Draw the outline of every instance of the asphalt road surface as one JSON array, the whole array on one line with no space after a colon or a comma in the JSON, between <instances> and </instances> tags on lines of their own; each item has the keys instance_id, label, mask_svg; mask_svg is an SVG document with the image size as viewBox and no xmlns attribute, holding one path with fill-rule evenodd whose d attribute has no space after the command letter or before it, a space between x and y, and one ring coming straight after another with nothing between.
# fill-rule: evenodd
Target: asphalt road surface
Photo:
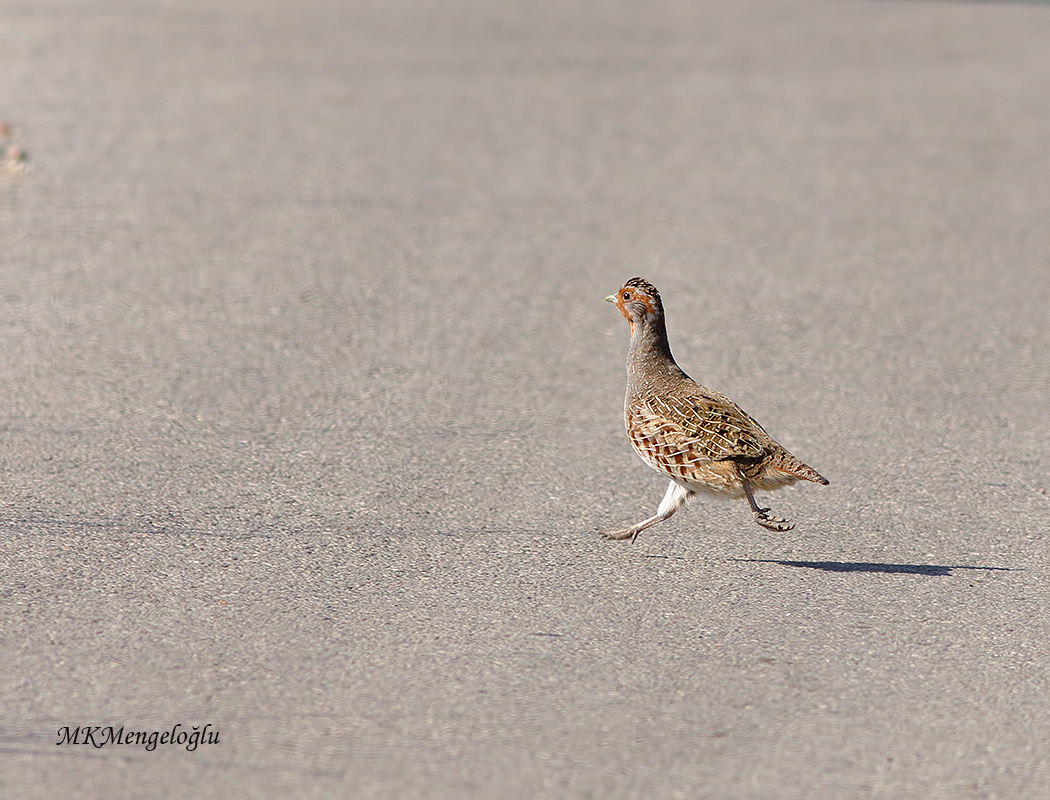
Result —
<instances>
[{"instance_id":1,"label":"asphalt road surface","mask_svg":"<svg viewBox=\"0 0 1050 800\"><path fill-rule=\"evenodd\" d=\"M1050 432L1050 162L1047 155L1050 5L1000 2L596 3L0 1L0 414L0 793L8 797L133 796L875 798L1050 796ZM832 480L763 497L798 528L780 535L755 526L744 502L697 501L632 544L601 541L593 530L636 522L654 512L665 483L632 454L620 422L628 325L603 298L635 274L661 287L675 356L692 377L732 397L795 454Z\"/></svg>"}]
</instances>

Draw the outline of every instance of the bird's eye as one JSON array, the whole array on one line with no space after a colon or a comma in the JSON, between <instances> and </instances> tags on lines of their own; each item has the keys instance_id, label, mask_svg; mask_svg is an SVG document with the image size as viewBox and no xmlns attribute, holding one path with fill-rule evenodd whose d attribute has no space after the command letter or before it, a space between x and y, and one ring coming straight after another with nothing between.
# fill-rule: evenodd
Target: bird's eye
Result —
<instances>
[{"instance_id":1,"label":"bird's eye","mask_svg":"<svg viewBox=\"0 0 1050 800\"><path fill-rule=\"evenodd\" d=\"M626 291L622 294L622 299L625 301L629 301L631 298L631 293Z\"/></svg>"}]
</instances>

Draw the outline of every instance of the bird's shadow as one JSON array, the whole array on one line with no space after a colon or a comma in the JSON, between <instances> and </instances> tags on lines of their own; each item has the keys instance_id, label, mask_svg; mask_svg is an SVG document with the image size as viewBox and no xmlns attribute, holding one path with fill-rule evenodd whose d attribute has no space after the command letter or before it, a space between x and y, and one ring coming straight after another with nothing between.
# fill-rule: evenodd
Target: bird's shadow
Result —
<instances>
[{"instance_id":1,"label":"bird's shadow","mask_svg":"<svg viewBox=\"0 0 1050 800\"><path fill-rule=\"evenodd\" d=\"M814 569L828 572L904 574L910 574L930 576L951 576L954 570L1012 571L1017 568L961 565L907 564L856 562L822 561L803 561L772 559L733 559L737 561L760 563L772 563L790 567Z\"/></svg>"}]
</instances>

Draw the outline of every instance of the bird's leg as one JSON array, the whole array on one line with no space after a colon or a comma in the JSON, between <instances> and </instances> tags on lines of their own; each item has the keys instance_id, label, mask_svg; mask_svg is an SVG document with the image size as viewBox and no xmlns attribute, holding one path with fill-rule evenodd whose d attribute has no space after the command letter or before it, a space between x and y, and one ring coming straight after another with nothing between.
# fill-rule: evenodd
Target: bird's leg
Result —
<instances>
[{"instance_id":1,"label":"bird's leg","mask_svg":"<svg viewBox=\"0 0 1050 800\"><path fill-rule=\"evenodd\" d=\"M785 518L769 515L770 508L760 508L755 501L748 479L738 465L738 473L741 479L743 488L750 506L755 522L766 529L778 532L785 532L794 528L794 523Z\"/></svg>"},{"instance_id":2,"label":"bird's leg","mask_svg":"<svg viewBox=\"0 0 1050 800\"><path fill-rule=\"evenodd\" d=\"M640 532L671 517L695 492L672 481L669 485L655 515L637 524L625 529L617 531L599 531L600 535L611 540L629 540L633 543Z\"/></svg>"}]
</instances>

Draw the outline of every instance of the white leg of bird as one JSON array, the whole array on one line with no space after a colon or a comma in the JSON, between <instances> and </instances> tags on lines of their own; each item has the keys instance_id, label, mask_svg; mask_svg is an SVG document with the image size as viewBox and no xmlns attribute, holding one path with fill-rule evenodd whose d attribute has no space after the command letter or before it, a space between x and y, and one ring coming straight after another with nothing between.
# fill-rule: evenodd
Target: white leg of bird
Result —
<instances>
[{"instance_id":1,"label":"white leg of bird","mask_svg":"<svg viewBox=\"0 0 1050 800\"><path fill-rule=\"evenodd\" d=\"M755 521L759 525L767 529L778 532L785 532L794 528L794 523L785 518L769 514L770 508L760 508L755 500L748 480L738 466L738 472Z\"/></svg>"},{"instance_id":2,"label":"white leg of bird","mask_svg":"<svg viewBox=\"0 0 1050 800\"><path fill-rule=\"evenodd\" d=\"M695 493L691 490L672 481L669 485L655 515L631 527L617 531L599 531L600 535L611 540L629 540L633 543L640 532L652 526L669 518Z\"/></svg>"}]
</instances>

